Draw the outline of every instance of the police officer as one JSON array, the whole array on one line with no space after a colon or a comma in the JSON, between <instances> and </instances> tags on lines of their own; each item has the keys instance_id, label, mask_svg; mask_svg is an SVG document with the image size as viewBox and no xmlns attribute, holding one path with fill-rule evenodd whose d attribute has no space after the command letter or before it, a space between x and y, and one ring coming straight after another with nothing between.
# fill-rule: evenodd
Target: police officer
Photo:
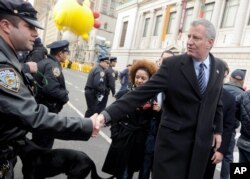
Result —
<instances>
[{"instance_id":1,"label":"police officer","mask_svg":"<svg viewBox=\"0 0 250 179\"><path fill-rule=\"evenodd\" d=\"M95 121L94 116L90 119L86 119L79 117L68 117L58 116L57 114L48 112L48 108L43 105L37 104L32 94L32 90L28 87L28 82L21 70L21 65L18 61L16 52L19 51L32 50L35 39L38 35L36 28L42 28L37 20L36 16L37 12L30 3L22 0L1 0L0 3L0 100L0 114L1 118L0 129L0 178L13 178L13 165L12 161L15 161L17 155L22 156L23 167L24 167L32 163L30 170L32 170L34 165L37 165L35 158L30 156L31 154L25 149L37 149L38 147L25 137L28 132L37 132L55 137L55 138L67 140L88 140L92 135L96 136L100 128L99 121ZM66 175L70 175L75 168L74 165ZM80 175L81 168L76 173ZM28 174L24 172L24 178ZM56 150L52 155L59 152ZM77 167L85 167L81 165ZM46 166L48 164L42 164Z\"/></svg>"},{"instance_id":2,"label":"police officer","mask_svg":"<svg viewBox=\"0 0 250 179\"><path fill-rule=\"evenodd\" d=\"M100 55L99 58L99 63L96 67L91 70L88 76L87 82L85 86L85 96L87 104L87 109L85 113L85 117L89 117L95 113L100 113L102 110L98 104L98 103L102 102L103 99L105 94L107 93L107 78L105 70L109 67L110 60L109 62L109 57L104 55Z\"/></svg>"},{"instance_id":3,"label":"police officer","mask_svg":"<svg viewBox=\"0 0 250 179\"><path fill-rule=\"evenodd\" d=\"M35 97L38 104L43 104L49 108L49 112L59 113L63 107L64 104L68 102L69 98L68 95L68 91L66 88L65 82L60 63L65 61L69 52L68 45L69 47L69 42L66 40L58 40L46 46L50 49L50 55L45 59L38 62L38 73L34 76L37 84L35 87ZM53 137L33 133L32 138L33 142L42 147L47 148L52 148L54 141Z\"/></svg>"},{"instance_id":4,"label":"police officer","mask_svg":"<svg viewBox=\"0 0 250 179\"><path fill-rule=\"evenodd\" d=\"M34 85L34 79L33 75L37 73L38 69L37 62L44 59L47 55L47 50L43 45L41 42L41 40L38 36L34 41L34 45L32 50L30 51L21 51L17 52L19 62L22 64L22 70L25 74L26 76L31 82L32 88Z\"/></svg>"},{"instance_id":5,"label":"police officer","mask_svg":"<svg viewBox=\"0 0 250 179\"><path fill-rule=\"evenodd\" d=\"M107 104L108 98L110 91L111 91L113 97L115 94L115 86L116 74L114 69L112 68L116 66L117 61L117 57L110 57L110 64L108 68L108 70L107 68L105 72L106 74L107 82L106 86L107 90L106 93L105 93L102 101L98 103L98 110L99 108L102 112L105 109Z\"/></svg>"},{"instance_id":6,"label":"police officer","mask_svg":"<svg viewBox=\"0 0 250 179\"><path fill-rule=\"evenodd\" d=\"M108 84L107 82L108 93L110 90L112 94L113 97L115 94L115 84L116 76L116 72L113 68L116 66L117 62L117 57L110 57L110 64L107 70L106 69L107 79ZM106 105L105 106L106 108Z\"/></svg>"}]
</instances>

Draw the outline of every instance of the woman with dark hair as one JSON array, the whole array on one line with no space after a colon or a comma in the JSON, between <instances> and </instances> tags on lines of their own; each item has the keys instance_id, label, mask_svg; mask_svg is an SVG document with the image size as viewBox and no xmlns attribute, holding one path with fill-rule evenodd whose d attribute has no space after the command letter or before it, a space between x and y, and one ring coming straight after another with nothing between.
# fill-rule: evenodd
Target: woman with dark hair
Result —
<instances>
[{"instance_id":1,"label":"woman with dark hair","mask_svg":"<svg viewBox=\"0 0 250 179\"><path fill-rule=\"evenodd\" d=\"M111 126L111 134L112 142L110 147L102 170L107 173L111 174L115 176L119 179L132 179L134 171L135 172L140 170L144 171L142 173L147 170L149 174L152 165L152 161L154 144L154 138L160 118L161 114L161 107L157 102L157 98L155 97L140 107L135 109L134 113L125 115L127 117L117 123L113 123ZM132 65L130 72L131 83L133 84L132 90L144 84L157 70L156 64L147 60L139 60ZM145 162L144 161L150 154L149 161ZM144 165L145 166L149 166L149 169L145 169ZM122 97L126 98L126 94Z\"/></svg>"}]
</instances>

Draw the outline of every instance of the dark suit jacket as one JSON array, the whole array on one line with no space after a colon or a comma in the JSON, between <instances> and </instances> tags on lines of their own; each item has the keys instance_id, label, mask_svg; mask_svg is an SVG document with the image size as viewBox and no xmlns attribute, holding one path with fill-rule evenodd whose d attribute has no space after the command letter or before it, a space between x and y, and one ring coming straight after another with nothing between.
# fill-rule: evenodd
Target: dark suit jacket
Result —
<instances>
[{"instance_id":1,"label":"dark suit jacket","mask_svg":"<svg viewBox=\"0 0 250 179\"><path fill-rule=\"evenodd\" d=\"M156 142L153 175L153 179L202 179L209 155L212 144L212 139L215 132L222 132L222 104L220 100L225 66L221 61L215 58L210 53L210 75L208 85L203 97L200 93L192 59L186 54L170 57L169 60L164 61L157 73L145 84L134 91L124 95L121 99L116 101L105 110L110 115L111 119L116 121L121 119L124 115L132 112L137 107L160 92L164 92L166 96L163 107L163 113Z\"/></svg>"},{"instance_id":2,"label":"dark suit jacket","mask_svg":"<svg viewBox=\"0 0 250 179\"><path fill-rule=\"evenodd\" d=\"M217 150L220 152L224 154L226 154L227 153L229 144L231 140L232 134L234 130L235 122L235 118L236 106L235 97L230 93L227 90L223 89L222 99L223 107L223 129L222 142L221 147Z\"/></svg>"},{"instance_id":3,"label":"dark suit jacket","mask_svg":"<svg viewBox=\"0 0 250 179\"><path fill-rule=\"evenodd\" d=\"M223 89L222 97L223 109L223 129L222 142L221 147L217 150L220 152L225 155L228 151L228 148L231 140L232 134L234 130L235 122L235 116L236 108L235 97L225 89ZM212 163L211 159L214 153L212 148L211 153L211 154L208 160L208 164L207 165L205 174L203 178L204 179L213 179L214 175L215 167L216 165Z\"/></svg>"}]
</instances>

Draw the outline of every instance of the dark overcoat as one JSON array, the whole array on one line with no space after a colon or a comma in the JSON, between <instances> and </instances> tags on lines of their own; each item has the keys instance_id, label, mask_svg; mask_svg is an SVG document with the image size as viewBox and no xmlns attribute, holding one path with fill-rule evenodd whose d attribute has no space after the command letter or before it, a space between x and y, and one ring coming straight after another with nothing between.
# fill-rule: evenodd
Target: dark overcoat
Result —
<instances>
[{"instance_id":1,"label":"dark overcoat","mask_svg":"<svg viewBox=\"0 0 250 179\"><path fill-rule=\"evenodd\" d=\"M131 112L138 106L158 93L163 91L166 97L163 103L163 113L158 132L155 149L155 157L153 169L153 179L202 179L204 173L212 144L213 134L222 132L222 111L221 94L223 82L225 65L218 59L214 58L212 54L209 54L210 58L210 74L207 88L203 96L200 93L197 78L195 72L192 58L186 54L170 57L169 60L164 61L157 73L146 83L134 91L124 95L121 99L116 101L106 109L112 120L119 120L126 114Z\"/></svg>"}]
</instances>

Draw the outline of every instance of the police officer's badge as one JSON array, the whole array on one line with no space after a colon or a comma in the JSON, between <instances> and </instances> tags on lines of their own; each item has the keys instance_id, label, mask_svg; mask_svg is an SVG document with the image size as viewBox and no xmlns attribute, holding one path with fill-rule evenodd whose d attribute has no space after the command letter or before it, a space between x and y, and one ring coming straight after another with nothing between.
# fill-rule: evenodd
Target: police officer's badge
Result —
<instances>
[{"instance_id":1,"label":"police officer's badge","mask_svg":"<svg viewBox=\"0 0 250 179\"><path fill-rule=\"evenodd\" d=\"M102 70L100 73L100 77L104 77L105 74Z\"/></svg>"},{"instance_id":2,"label":"police officer's badge","mask_svg":"<svg viewBox=\"0 0 250 179\"><path fill-rule=\"evenodd\" d=\"M113 71L112 75L115 79L115 75L116 76L114 72Z\"/></svg>"},{"instance_id":3,"label":"police officer's badge","mask_svg":"<svg viewBox=\"0 0 250 179\"><path fill-rule=\"evenodd\" d=\"M55 77L59 77L61 72L60 73L60 69L57 67L53 69L53 73Z\"/></svg>"},{"instance_id":4,"label":"police officer's badge","mask_svg":"<svg viewBox=\"0 0 250 179\"><path fill-rule=\"evenodd\" d=\"M0 69L0 87L3 87L9 90L14 92L18 92L20 88L20 80L15 70L11 68L2 68L4 69Z\"/></svg>"}]
</instances>

